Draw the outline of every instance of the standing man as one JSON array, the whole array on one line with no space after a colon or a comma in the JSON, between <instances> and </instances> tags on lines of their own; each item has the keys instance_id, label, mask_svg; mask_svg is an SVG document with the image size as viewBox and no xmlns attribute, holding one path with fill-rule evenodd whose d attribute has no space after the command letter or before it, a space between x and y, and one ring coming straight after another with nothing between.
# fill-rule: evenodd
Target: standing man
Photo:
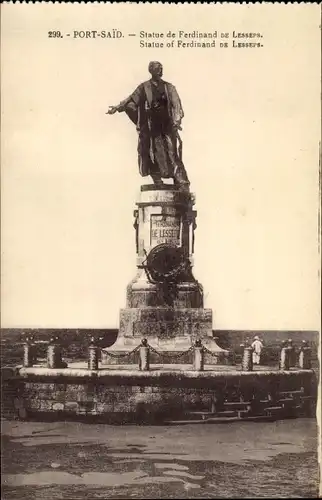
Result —
<instances>
[{"instance_id":1,"label":"standing man","mask_svg":"<svg viewBox=\"0 0 322 500\"><path fill-rule=\"evenodd\" d=\"M253 355L252 353L253 359L253 364L255 365L259 365L260 363L261 351L262 353L263 345L261 341L260 341L258 336L255 336L254 339L253 343L251 345L253 349Z\"/></svg>"},{"instance_id":2,"label":"standing man","mask_svg":"<svg viewBox=\"0 0 322 500\"><path fill-rule=\"evenodd\" d=\"M154 61L149 63L148 69L151 75L151 79L139 85L131 95L116 106L111 106L107 114L112 114L125 111L128 116L135 125L138 132L138 155L139 169L141 176L150 175L156 185L163 184L162 178L173 178L175 184L183 190L189 190L189 182L186 171L181 158L181 140L178 133L181 128L181 121L184 115L180 99L175 87L162 79L163 69L161 62Z\"/></svg>"}]
</instances>

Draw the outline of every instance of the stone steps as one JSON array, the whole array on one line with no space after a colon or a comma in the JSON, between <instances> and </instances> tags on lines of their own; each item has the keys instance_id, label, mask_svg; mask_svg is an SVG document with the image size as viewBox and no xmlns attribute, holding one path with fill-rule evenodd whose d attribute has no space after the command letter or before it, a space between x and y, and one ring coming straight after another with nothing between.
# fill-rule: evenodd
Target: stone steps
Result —
<instances>
[{"instance_id":1,"label":"stone steps","mask_svg":"<svg viewBox=\"0 0 322 500\"><path fill-rule=\"evenodd\" d=\"M281 398L283 399L279 399L278 402L281 403L293 403L294 401L294 399L292 398Z\"/></svg>"},{"instance_id":2,"label":"stone steps","mask_svg":"<svg viewBox=\"0 0 322 500\"><path fill-rule=\"evenodd\" d=\"M278 394L281 396L293 396L302 396L304 395L304 391L300 390L295 390L293 391L282 391Z\"/></svg>"},{"instance_id":3,"label":"stone steps","mask_svg":"<svg viewBox=\"0 0 322 500\"><path fill-rule=\"evenodd\" d=\"M313 400L313 396L303 396L303 392L299 391L292 391L301 394L301 404L298 403L297 398L287 397L279 397L288 393L282 393L278 394L276 400L272 401L268 399L258 401L254 409L251 406L253 401L244 401L240 402L236 401L225 401L222 405L221 409L217 411L209 411L205 410L199 411L186 411L184 415L184 419L167 421L169 423L173 422L181 423L188 422L192 423L203 422L215 422L245 420L253 420L283 418L288 416L292 416L297 413L300 413L303 408L303 402Z\"/></svg>"},{"instance_id":4,"label":"stone steps","mask_svg":"<svg viewBox=\"0 0 322 500\"><path fill-rule=\"evenodd\" d=\"M243 409L249 406L252 403L249 401L243 401L241 402L224 402L223 406L228 409L228 408L233 409L237 409L235 410L242 409Z\"/></svg>"}]
</instances>

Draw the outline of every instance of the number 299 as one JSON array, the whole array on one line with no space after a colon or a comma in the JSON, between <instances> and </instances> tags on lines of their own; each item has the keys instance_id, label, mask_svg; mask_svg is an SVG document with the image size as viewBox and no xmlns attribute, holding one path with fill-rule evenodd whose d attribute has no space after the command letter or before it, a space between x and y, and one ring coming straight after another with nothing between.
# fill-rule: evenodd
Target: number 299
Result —
<instances>
[{"instance_id":1,"label":"number 299","mask_svg":"<svg viewBox=\"0 0 322 500\"><path fill-rule=\"evenodd\" d=\"M63 37L61 33L61 31L49 31L48 33L48 37L51 38L63 38Z\"/></svg>"}]
</instances>

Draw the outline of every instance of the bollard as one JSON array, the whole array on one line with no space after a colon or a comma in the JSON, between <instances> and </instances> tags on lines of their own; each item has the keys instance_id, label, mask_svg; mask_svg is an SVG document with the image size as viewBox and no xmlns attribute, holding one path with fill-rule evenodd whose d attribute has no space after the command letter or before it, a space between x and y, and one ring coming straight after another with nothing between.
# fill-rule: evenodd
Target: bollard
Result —
<instances>
[{"instance_id":1,"label":"bollard","mask_svg":"<svg viewBox=\"0 0 322 500\"><path fill-rule=\"evenodd\" d=\"M253 358L252 360L253 348L249 346L247 341L246 340L245 345L241 343L241 347L245 350L243 350L242 363L242 371L252 371L253 369Z\"/></svg>"},{"instance_id":2,"label":"bollard","mask_svg":"<svg viewBox=\"0 0 322 500\"><path fill-rule=\"evenodd\" d=\"M289 366L291 367L296 365L296 352L295 348L293 344L293 340L292 339L288 339L287 344L288 344L289 354Z\"/></svg>"},{"instance_id":3,"label":"bollard","mask_svg":"<svg viewBox=\"0 0 322 500\"><path fill-rule=\"evenodd\" d=\"M90 346L89 344L88 353L88 369L91 370L98 370L99 360L100 350L95 341L94 337L91 337Z\"/></svg>"},{"instance_id":4,"label":"bollard","mask_svg":"<svg viewBox=\"0 0 322 500\"><path fill-rule=\"evenodd\" d=\"M311 369L311 349L308 345L308 341L303 340L299 355L299 367L302 369Z\"/></svg>"},{"instance_id":5,"label":"bollard","mask_svg":"<svg viewBox=\"0 0 322 500\"><path fill-rule=\"evenodd\" d=\"M283 341L280 353L280 370L286 371L290 369L290 353L291 351L289 346L287 346L285 341Z\"/></svg>"},{"instance_id":6,"label":"bollard","mask_svg":"<svg viewBox=\"0 0 322 500\"><path fill-rule=\"evenodd\" d=\"M54 338L51 338L50 342L48 346L47 355L47 367L50 368L60 368L65 367L68 365L66 363L62 361L61 351L61 347L58 342L58 337Z\"/></svg>"},{"instance_id":7,"label":"bollard","mask_svg":"<svg viewBox=\"0 0 322 500\"><path fill-rule=\"evenodd\" d=\"M139 348L139 369L142 371L148 371L150 367L149 364L149 356L150 352L149 347L147 341L147 339L142 339L141 344Z\"/></svg>"},{"instance_id":8,"label":"bollard","mask_svg":"<svg viewBox=\"0 0 322 500\"><path fill-rule=\"evenodd\" d=\"M33 338L31 338L27 337L24 344L23 359L23 366L26 367L32 367L36 362L36 358L35 345L33 342Z\"/></svg>"},{"instance_id":9,"label":"bollard","mask_svg":"<svg viewBox=\"0 0 322 500\"><path fill-rule=\"evenodd\" d=\"M197 371L203 371L204 369L204 349L203 347L200 339L195 340L194 350L193 369Z\"/></svg>"}]
</instances>

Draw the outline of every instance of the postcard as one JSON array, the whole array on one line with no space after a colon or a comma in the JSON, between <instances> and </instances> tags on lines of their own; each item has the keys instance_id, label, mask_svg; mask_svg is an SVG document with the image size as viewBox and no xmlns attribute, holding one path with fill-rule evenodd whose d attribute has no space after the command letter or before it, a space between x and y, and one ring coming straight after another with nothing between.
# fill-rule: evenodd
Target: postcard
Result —
<instances>
[{"instance_id":1,"label":"postcard","mask_svg":"<svg viewBox=\"0 0 322 500\"><path fill-rule=\"evenodd\" d=\"M1 296L2 410L2 490L4 499L191 498L317 497L319 489L320 416L319 365L321 318L321 253L320 246L321 160L321 32L319 4L235 3L125 3L3 2L1 20L1 175L2 179L1 252L2 276Z\"/></svg>"}]
</instances>

